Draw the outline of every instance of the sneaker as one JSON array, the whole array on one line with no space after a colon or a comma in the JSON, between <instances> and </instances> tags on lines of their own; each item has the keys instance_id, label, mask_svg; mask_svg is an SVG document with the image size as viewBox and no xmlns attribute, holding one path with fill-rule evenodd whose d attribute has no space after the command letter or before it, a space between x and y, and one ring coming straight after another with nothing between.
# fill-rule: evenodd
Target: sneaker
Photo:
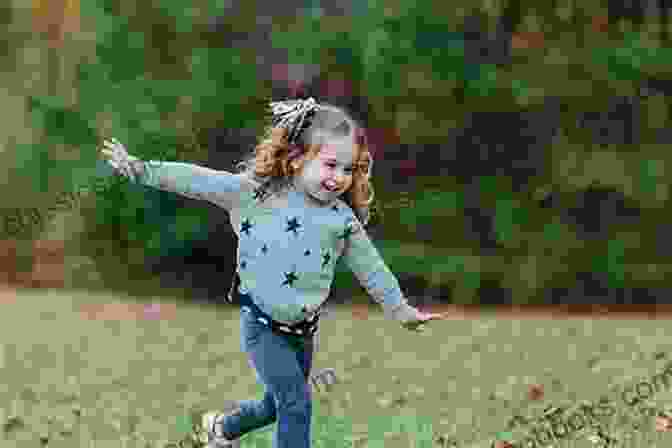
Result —
<instances>
[{"instance_id":1,"label":"sneaker","mask_svg":"<svg viewBox=\"0 0 672 448\"><path fill-rule=\"evenodd\" d=\"M209 448L240 448L240 439L229 440L220 435L221 428L220 423L225 417L236 411L234 410L230 411L209 411L202 415L201 422L201 426L198 437L203 446Z\"/></svg>"},{"instance_id":2,"label":"sneaker","mask_svg":"<svg viewBox=\"0 0 672 448\"><path fill-rule=\"evenodd\" d=\"M315 389L322 391L320 385L324 387L327 392L331 391L333 385L340 382L333 368L324 368L310 376L310 381Z\"/></svg>"}]
</instances>

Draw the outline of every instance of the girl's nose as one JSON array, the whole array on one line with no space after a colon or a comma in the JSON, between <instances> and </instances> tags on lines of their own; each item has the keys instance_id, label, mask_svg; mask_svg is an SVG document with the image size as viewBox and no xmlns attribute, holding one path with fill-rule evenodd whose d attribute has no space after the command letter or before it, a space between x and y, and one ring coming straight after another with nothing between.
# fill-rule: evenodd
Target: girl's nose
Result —
<instances>
[{"instance_id":1,"label":"girl's nose","mask_svg":"<svg viewBox=\"0 0 672 448\"><path fill-rule=\"evenodd\" d=\"M332 177L332 182L337 183L335 184L341 185L344 183L345 179L345 175L340 173L339 174L335 174L333 178Z\"/></svg>"}]
</instances>

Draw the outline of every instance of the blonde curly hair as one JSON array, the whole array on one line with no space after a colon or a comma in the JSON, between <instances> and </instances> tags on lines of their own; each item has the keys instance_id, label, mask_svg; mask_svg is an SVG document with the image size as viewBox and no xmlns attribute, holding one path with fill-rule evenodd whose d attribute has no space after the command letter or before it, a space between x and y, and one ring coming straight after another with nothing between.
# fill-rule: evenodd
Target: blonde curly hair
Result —
<instances>
[{"instance_id":1,"label":"blonde curly hair","mask_svg":"<svg viewBox=\"0 0 672 448\"><path fill-rule=\"evenodd\" d=\"M369 223L374 202L375 194L371 180L373 161L365 139L363 128L343 110L332 105L320 104L320 108L316 113L310 125L302 134L295 145L287 141L288 129L281 127L273 127L270 123L265 126L264 133L248 157L236 164L240 174L253 178L262 184L263 188L276 192L289 187L295 175L301 171L305 162L316 158L327 139L335 137L340 138L352 136L355 143L356 158L353 168L353 179L350 188L340 197L355 213L360 222L365 226Z\"/></svg>"}]
</instances>

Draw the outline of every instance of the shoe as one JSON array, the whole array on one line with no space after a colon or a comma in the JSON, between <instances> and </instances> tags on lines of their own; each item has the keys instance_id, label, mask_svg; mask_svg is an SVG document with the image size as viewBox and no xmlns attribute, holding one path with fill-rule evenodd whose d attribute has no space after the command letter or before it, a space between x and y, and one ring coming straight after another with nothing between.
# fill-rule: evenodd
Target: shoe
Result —
<instances>
[{"instance_id":1,"label":"shoe","mask_svg":"<svg viewBox=\"0 0 672 448\"><path fill-rule=\"evenodd\" d=\"M318 391L322 391L320 385L324 387L327 392L331 391L333 385L340 382L333 368L324 368L310 376L310 381L315 389Z\"/></svg>"},{"instance_id":2,"label":"shoe","mask_svg":"<svg viewBox=\"0 0 672 448\"><path fill-rule=\"evenodd\" d=\"M232 410L223 412L221 411L209 411L202 415L201 422L201 426L198 437L200 442L207 448L240 448L240 439L229 440L220 435L219 436L220 427L219 423L227 416L230 415L238 409L236 408Z\"/></svg>"}]
</instances>

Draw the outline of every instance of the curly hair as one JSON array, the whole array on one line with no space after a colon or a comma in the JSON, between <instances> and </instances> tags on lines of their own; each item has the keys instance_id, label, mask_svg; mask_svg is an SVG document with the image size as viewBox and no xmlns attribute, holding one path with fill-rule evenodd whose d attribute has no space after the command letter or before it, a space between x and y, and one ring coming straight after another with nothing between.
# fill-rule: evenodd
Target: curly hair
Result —
<instances>
[{"instance_id":1,"label":"curly hair","mask_svg":"<svg viewBox=\"0 0 672 448\"><path fill-rule=\"evenodd\" d=\"M359 125L344 111L334 106L321 104L311 124L303 133L295 145L287 141L287 129L266 124L263 136L258 141L251 154L236 165L240 173L256 180L262 184L262 188L276 192L288 187L295 175L301 171L305 162L314 159L319 153L326 138L352 136L355 141L355 150L357 155L353 168L353 179L350 188L340 197L355 213L360 222L365 226L369 223L374 202L375 194L371 181L371 174L373 161L365 139L363 128Z\"/></svg>"}]
</instances>

